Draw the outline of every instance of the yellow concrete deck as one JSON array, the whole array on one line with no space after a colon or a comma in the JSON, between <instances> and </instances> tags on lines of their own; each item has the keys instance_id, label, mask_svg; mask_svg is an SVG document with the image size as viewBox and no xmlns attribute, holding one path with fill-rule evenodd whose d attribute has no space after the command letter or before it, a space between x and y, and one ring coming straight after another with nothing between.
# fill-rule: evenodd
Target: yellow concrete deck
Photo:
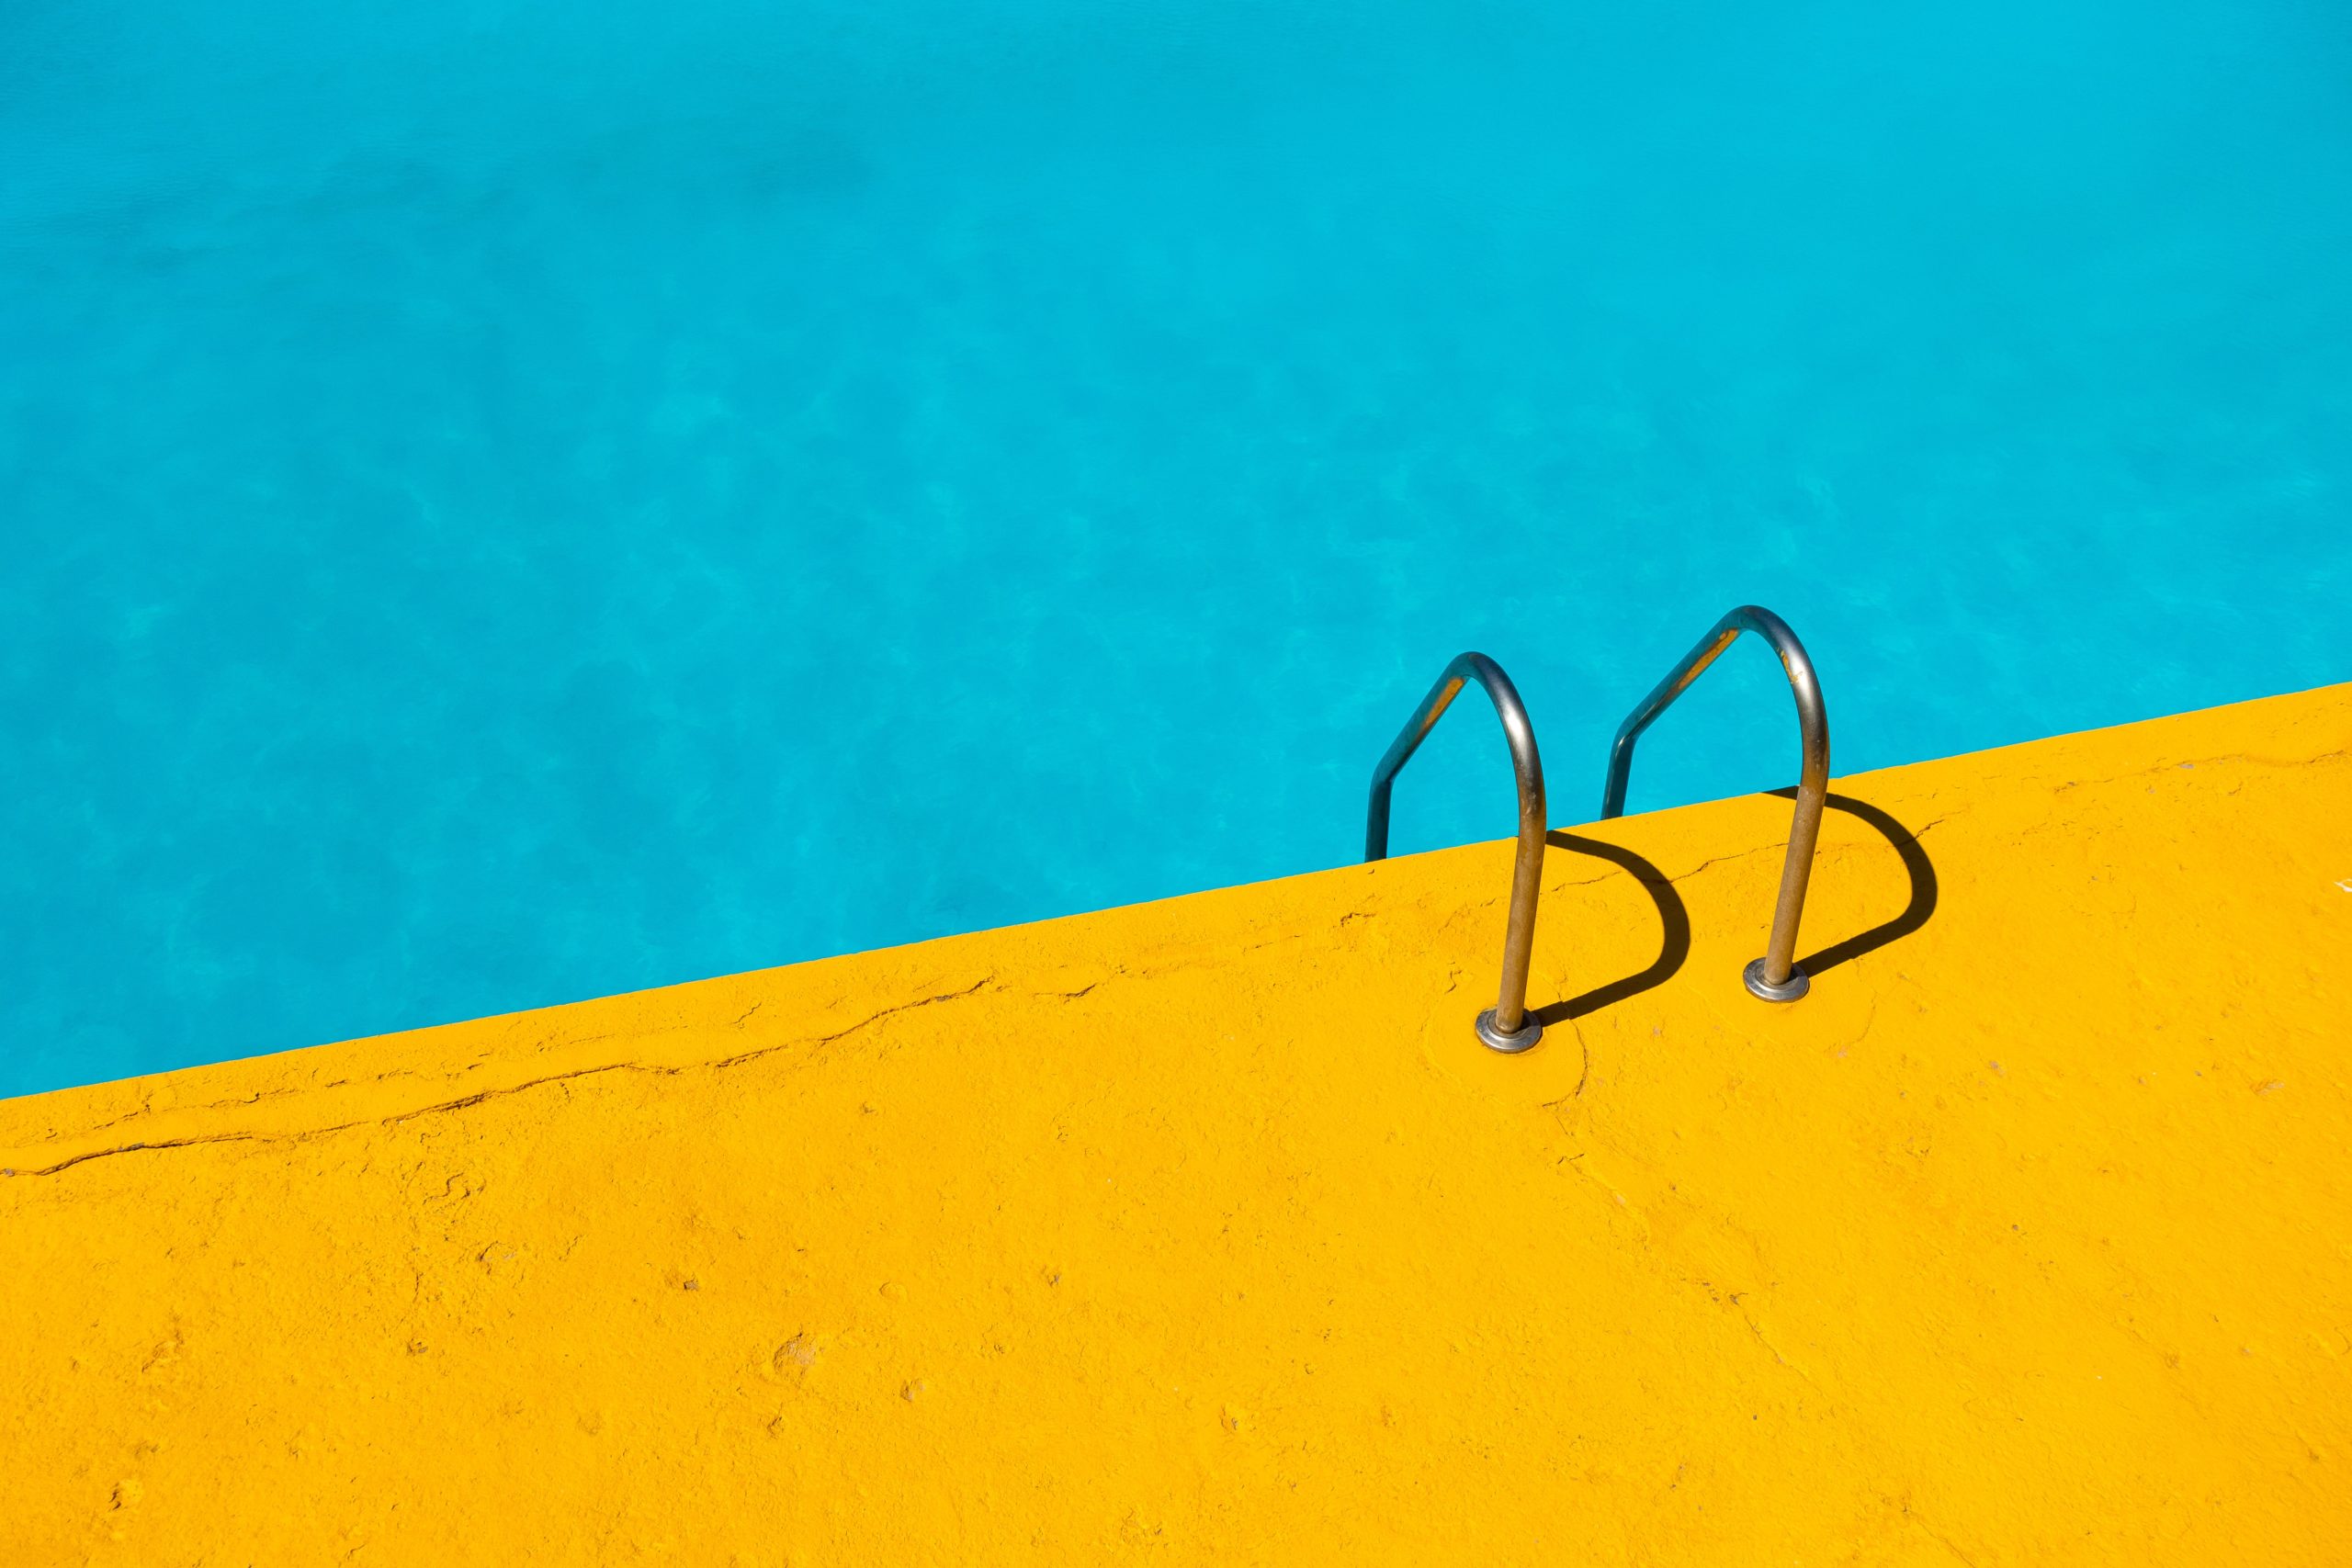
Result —
<instances>
[{"instance_id":1,"label":"yellow concrete deck","mask_svg":"<svg viewBox=\"0 0 2352 1568\"><path fill-rule=\"evenodd\" d=\"M1526 1058L1484 1052L1468 1023L1491 997L1510 849L1499 843L600 1001L0 1104L0 1563L736 1562L2346 1563L2352 1545L2352 686L1841 780L1805 928L1814 995L1785 1009L1751 1000L1738 973L1762 944L1789 807L1760 795L1574 830L1552 851L1534 984L1552 1031Z\"/></svg>"}]
</instances>

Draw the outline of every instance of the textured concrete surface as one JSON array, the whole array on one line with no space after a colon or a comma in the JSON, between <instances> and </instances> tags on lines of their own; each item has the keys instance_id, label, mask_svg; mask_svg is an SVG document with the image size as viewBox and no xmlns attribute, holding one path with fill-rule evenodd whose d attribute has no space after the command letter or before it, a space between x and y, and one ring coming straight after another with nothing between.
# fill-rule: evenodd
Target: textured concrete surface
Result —
<instances>
[{"instance_id":1,"label":"textured concrete surface","mask_svg":"<svg viewBox=\"0 0 2352 1568\"><path fill-rule=\"evenodd\" d=\"M2352 686L1840 781L1804 932L1815 990L1786 1009L1750 1000L1737 975L1761 945L1789 807L1760 795L1573 830L1551 852L1534 987L1552 1031L1528 1057L1493 1056L1469 1032L1494 977L1510 847L1496 844L690 986L0 1104L0 1560L9 1563L935 1562L2340 1563L2352 1558Z\"/></svg>"}]
</instances>

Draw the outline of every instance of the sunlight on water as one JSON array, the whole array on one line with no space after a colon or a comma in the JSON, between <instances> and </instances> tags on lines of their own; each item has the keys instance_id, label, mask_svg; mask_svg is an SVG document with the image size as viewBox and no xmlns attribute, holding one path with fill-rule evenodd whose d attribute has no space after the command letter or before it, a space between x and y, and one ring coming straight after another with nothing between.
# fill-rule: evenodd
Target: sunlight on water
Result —
<instances>
[{"instance_id":1,"label":"sunlight on water","mask_svg":"<svg viewBox=\"0 0 2352 1568\"><path fill-rule=\"evenodd\" d=\"M2352 34L2334 6L2006 4L1922 18L1871 6L1578 7L1511 4L669 6L20 0L0 28L0 1092L28 1090L612 991L1339 863L1358 852L1367 770L1445 659L1473 646L1504 661L1536 716L1560 823L1591 815L1614 720L1724 608L1757 599L1793 622L1823 671L1841 773L2351 677ZM1645 743L1634 807L1786 783L1795 737L1768 656L1743 646ZM1467 705L1398 788L1400 850L1510 831L1510 777L1488 716Z\"/></svg>"}]
</instances>

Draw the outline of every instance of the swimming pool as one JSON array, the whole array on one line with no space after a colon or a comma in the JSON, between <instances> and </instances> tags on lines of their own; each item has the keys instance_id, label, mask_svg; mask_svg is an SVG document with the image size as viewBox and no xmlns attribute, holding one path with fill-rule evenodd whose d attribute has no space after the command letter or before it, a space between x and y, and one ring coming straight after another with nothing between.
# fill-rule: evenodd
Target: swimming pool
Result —
<instances>
[{"instance_id":1,"label":"swimming pool","mask_svg":"<svg viewBox=\"0 0 2352 1568\"><path fill-rule=\"evenodd\" d=\"M1754 599L1789 617L1820 665L1844 772L2352 676L2352 33L2339 7L2281 5L1996 6L1922 20L1857 5L1609 12L1511 4L601 6L423 0L334 9L243 0L199 17L145 0L37 1L0 16L0 1094L30 1090L624 989L1298 871L1355 857L1370 765L1447 657L1481 648L1517 677L1545 744L1556 822L1592 815L1613 722L1722 609ZM1794 739L1768 656L1743 646L1645 741L1634 808L1787 782ZM1398 793L1397 849L1509 832L1509 773L1485 718L1443 727Z\"/></svg>"}]
</instances>

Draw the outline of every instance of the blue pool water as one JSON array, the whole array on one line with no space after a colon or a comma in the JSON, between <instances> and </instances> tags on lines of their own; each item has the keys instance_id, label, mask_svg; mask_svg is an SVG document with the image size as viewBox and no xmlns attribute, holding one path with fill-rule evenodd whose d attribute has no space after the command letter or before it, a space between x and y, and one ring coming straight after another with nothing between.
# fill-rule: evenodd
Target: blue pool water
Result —
<instances>
[{"instance_id":1,"label":"blue pool water","mask_svg":"<svg viewBox=\"0 0 2352 1568\"><path fill-rule=\"evenodd\" d=\"M2352 677L2352 11L2328 1L1632 6L1489 0L557 2L553 0L12 0L0 28L0 1092L20 1092L704 976L1344 863L1358 853L1367 769L1440 665L1476 646L1515 672L1541 727L1560 822L1590 815L1614 719L1723 608L1753 598L1783 612L1816 654L1845 772ZM1744 646L1646 743L1635 808L1787 782L1794 737L1768 656ZM1465 713L1399 786L1400 850L1509 831L1509 778L1490 717Z\"/></svg>"}]
</instances>

